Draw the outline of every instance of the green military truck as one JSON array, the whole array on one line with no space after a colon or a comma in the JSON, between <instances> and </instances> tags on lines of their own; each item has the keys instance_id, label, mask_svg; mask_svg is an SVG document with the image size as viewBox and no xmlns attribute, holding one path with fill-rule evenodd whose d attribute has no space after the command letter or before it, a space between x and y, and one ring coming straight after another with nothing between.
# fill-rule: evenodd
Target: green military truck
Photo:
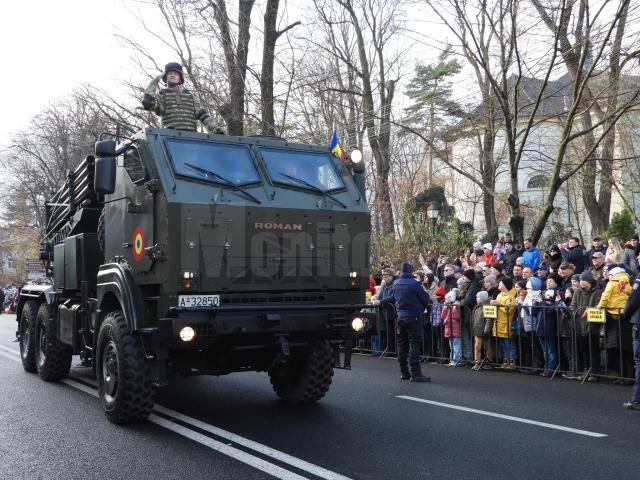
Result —
<instances>
[{"instance_id":1,"label":"green military truck","mask_svg":"<svg viewBox=\"0 0 640 480\"><path fill-rule=\"evenodd\" d=\"M235 137L174 130L149 128L122 143L107 139L96 143L95 152L68 174L65 184L46 205L47 228L39 251L54 284L24 286L17 311L19 345L24 369L52 382L68 375L73 354L96 373L101 404L108 419L118 424L146 419L152 409L154 390L177 376L218 375L244 371L267 371L276 394L285 402L313 403L325 395L332 380L335 349L341 345L352 347L368 282L370 218L365 199L362 160L348 168L324 146L295 144L276 137Z\"/></svg>"}]
</instances>

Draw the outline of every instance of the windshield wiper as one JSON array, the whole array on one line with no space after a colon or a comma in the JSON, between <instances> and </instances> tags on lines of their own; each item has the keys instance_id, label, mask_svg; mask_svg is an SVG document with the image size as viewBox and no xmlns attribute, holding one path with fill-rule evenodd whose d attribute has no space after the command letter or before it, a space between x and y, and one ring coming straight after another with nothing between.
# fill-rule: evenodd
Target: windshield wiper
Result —
<instances>
[{"instance_id":1,"label":"windshield wiper","mask_svg":"<svg viewBox=\"0 0 640 480\"><path fill-rule=\"evenodd\" d=\"M331 194L310 183L303 179L283 173L284 172L278 172L278 175L297 182L306 186L314 191L319 193L330 198L341 206L346 209L348 207L344 203Z\"/></svg>"},{"instance_id":2,"label":"windshield wiper","mask_svg":"<svg viewBox=\"0 0 640 480\"><path fill-rule=\"evenodd\" d=\"M188 163L184 163L184 165L199 173L200 173L206 177L212 176L222 181L221 183L225 184L239 191L252 200L258 204L262 204L260 200L237 184L213 171Z\"/></svg>"}]
</instances>

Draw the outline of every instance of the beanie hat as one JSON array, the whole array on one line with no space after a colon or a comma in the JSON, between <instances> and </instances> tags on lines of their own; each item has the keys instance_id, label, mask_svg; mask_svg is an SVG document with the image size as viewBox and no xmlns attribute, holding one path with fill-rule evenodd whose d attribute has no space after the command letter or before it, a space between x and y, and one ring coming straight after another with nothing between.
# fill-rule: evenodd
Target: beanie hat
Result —
<instances>
[{"instance_id":1,"label":"beanie hat","mask_svg":"<svg viewBox=\"0 0 640 480\"><path fill-rule=\"evenodd\" d=\"M405 274L412 274L414 270L413 266L411 263L407 262L403 262L401 266L401 272Z\"/></svg>"},{"instance_id":2,"label":"beanie hat","mask_svg":"<svg viewBox=\"0 0 640 480\"><path fill-rule=\"evenodd\" d=\"M572 281L579 281L580 279L580 275L578 274L574 274L571 278Z\"/></svg>"},{"instance_id":3,"label":"beanie hat","mask_svg":"<svg viewBox=\"0 0 640 480\"><path fill-rule=\"evenodd\" d=\"M497 282L497 280L496 276L492 275L486 275L488 276L484 277L484 280L489 282L492 284L496 284Z\"/></svg>"},{"instance_id":4,"label":"beanie hat","mask_svg":"<svg viewBox=\"0 0 640 480\"><path fill-rule=\"evenodd\" d=\"M480 291L476 294L476 298L480 303L484 303L488 301L489 299L489 297L488 292L484 291Z\"/></svg>"},{"instance_id":5,"label":"beanie hat","mask_svg":"<svg viewBox=\"0 0 640 480\"><path fill-rule=\"evenodd\" d=\"M503 271L503 265L501 264L496 264L498 263L491 265L491 268L493 268L499 272L502 273Z\"/></svg>"},{"instance_id":6,"label":"beanie hat","mask_svg":"<svg viewBox=\"0 0 640 480\"><path fill-rule=\"evenodd\" d=\"M589 281L587 282L593 283L595 279L591 271L583 271L580 275L580 280Z\"/></svg>"},{"instance_id":7,"label":"beanie hat","mask_svg":"<svg viewBox=\"0 0 640 480\"><path fill-rule=\"evenodd\" d=\"M625 273L625 271L624 269L619 267L616 267L609 271L609 275L613 276L617 275L621 273Z\"/></svg>"},{"instance_id":8,"label":"beanie hat","mask_svg":"<svg viewBox=\"0 0 640 480\"><path fill-rule=\"evenodd\" d=\"M513 281L510 277L506 277L502 279L501 278L501 283L505 286L507 290L511 290L513 287Z\"/></svg>"},{"instance_id":9,"label":"beanie hat","mask_svg":"<svg viewBox=\"0 0 640 480\"><path fill-rule=\"evenodd\" d=\"M460 286L464 286L466 283L466 281L464 277L460 277L457 281L457 285Z\"/></svg>"},{"instance_id":10,"label":"beanie hat","mask_svg":"<svg viewBox=\"0 0 640 480\"><path fill-rule=\"evenodd\" d=\"M529 290L536 291L540 291L542 286L542 280L536 277L532 277L528 280L527 285L527 289Z\"/></svg>"},{"instance_id":11,"label":"beanie hat","mask_svg":"<svg viewBox=\"0 0 640 480\"><path fill-rule=\"evenodd\" d=\"M477 241L473 244L473 248L476 249L480 249L482 248L482 244L479 240Z\"/></svg>"},{"instance_id":12,"label":"beanie hat","mask_svg":"<svg viewBox=\"0 0 640 480\"><path fill-rule=\"evenodd\" d=\"M493 249L492 244L490 243L485 243L482 247L483 249L487 249L492 251Z\"/></svg>"},{"instance_id":13,"label":"beanie hat","mask_svg":"<svg viewBox=\"0 0 640 480\"><path fill-rule=\"evenodd\" d=\"M460 267L455 267L454 272L455 273L459 273L461 274L465 271Z\"/></svg>"},{"instance_id":14,"label":"beanie hat","mask_svg":"<svg viewBox=\"0 0 640 480\"><path fill-rule=\"evenodd\" d=\"M457 298L457 293L458 293L457 289L452 289L452 290L448 292L445 296L445 301L451 303L455 302Z\"/></svg>"},{"instance_id":15,"label":"beanie hat","mask_svg":"<svg viewBox=\"0 0 640 480\"><path fill-rule=\"evenodd\" d=\"M475 280L475 271L472 269L468 269L464 271L463 276L464 277L471 281Z\"/></svg>"},{"instance_id":16,"label":"beanie hat","mask_svg":"<svg viewBox=\"0 0 640 480\"><path fill-rule=\"evenodd\" d=\"M446 292L445 288L443 287L438 287L436 290L436 296L441 297L445 296Z\"/></svg>"}]
</instances>

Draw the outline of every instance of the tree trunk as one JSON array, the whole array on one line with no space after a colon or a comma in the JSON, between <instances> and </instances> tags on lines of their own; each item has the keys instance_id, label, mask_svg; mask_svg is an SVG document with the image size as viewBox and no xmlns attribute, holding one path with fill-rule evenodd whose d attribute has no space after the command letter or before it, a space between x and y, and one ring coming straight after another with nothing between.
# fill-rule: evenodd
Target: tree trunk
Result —
<instances>
[{"instance_id":1,"label":"tree trunk","mask_svg":"<svg viewBox=\"0 0 640 480\"><path fill-rule=\"evenodd\" d=\"M251 13L255 0L239 0L238 28L237 41L235 48L231 37L230 24L225 0L209 0L214 12L214 17L220 30L220 36L225 58L229 88L229 101L220 107L220 113L225 120L229 135L244 135L245 96L245 84L250 33L249 29L251 18Z\"/></svg>"}]
</instances>

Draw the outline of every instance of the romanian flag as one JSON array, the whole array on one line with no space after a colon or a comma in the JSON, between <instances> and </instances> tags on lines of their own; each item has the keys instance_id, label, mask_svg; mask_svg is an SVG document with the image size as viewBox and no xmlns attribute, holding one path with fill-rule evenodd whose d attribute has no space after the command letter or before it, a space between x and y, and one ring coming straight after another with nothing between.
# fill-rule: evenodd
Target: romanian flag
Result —
<instances>
[{"instance_id":1,"label":"romanian flag","mask_svg":"<svg viewBox=\"0 0 640 480\"><path fill-rule=\"evenodd\" d=\"M335 155L343 161L344 161L344 154L340 146L337 131L336 125L334 123L333 128L332 136L329 149Z\"/></svg>"}]
</instances>

